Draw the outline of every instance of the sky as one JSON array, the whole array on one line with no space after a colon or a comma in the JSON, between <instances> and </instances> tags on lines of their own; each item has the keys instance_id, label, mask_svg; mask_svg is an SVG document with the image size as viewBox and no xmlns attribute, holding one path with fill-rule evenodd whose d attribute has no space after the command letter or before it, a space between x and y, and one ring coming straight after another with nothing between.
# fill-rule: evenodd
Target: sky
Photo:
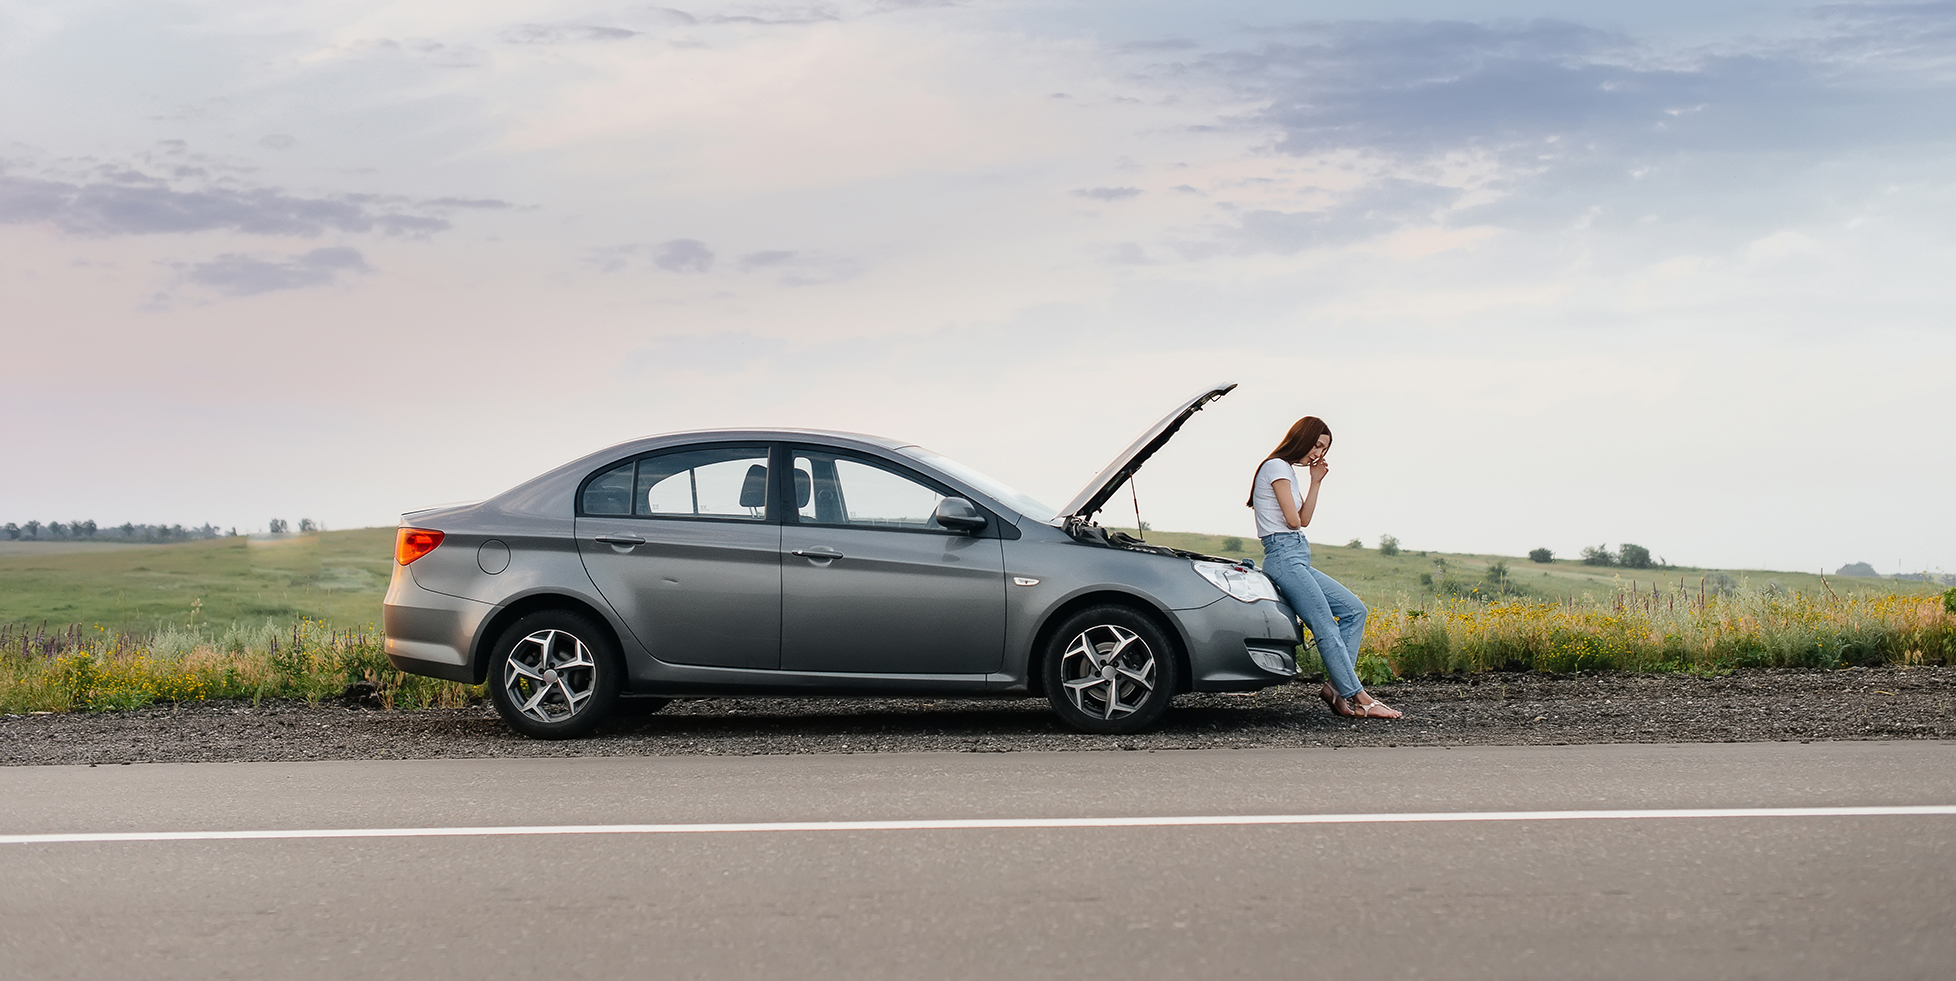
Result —
<instances>
[{"instance_id":1,"label":"sky","mask_svg":"<svg viewBox=\"0 0 1956 981\"><path fill-rule=\"evenodd\" d=\"M1134 496L1152 527L1249 536L1252 470L1299 415L1322 416L1335 434L1312 540L1507 554L1638 543L1676 565L1819 571L1862 560L1884 573L1956 569L1956 276L1956 4L1397 2L848 0L660 6L570 2L53 2L13 0L0 20L0 521L163 522L263 530L273 517L343 527L393 525L403 511L491 495L586 452L648 433L737 425L832 428L913 440L1057 505L1164 412L1213 383L1239 382L1142 470ZM1102 520L1132 525L1127 493Z\"/></svg>"}]
</instances>

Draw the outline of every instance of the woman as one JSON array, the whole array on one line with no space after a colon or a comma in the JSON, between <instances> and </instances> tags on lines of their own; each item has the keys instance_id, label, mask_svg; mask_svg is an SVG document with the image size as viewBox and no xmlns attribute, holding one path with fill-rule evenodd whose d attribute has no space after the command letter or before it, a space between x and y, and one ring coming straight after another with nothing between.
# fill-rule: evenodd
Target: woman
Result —
<instances>
[{"instance_id":1,"label":"woman","mask_svg":"<svg viewBox=\"0 0 1956 981\"><path fill-rule=\"evenodd\" d=\"M1320 695L1337 715L1368 718L1400 718L1402 713L1369 696L1356 676L1355 667L1367 610L1360 600L1340 583L1310 565L1310 547L1303 533L1315 511L1320 485L1329 470L1324 460L1333 439L1326 423L1313 415L1298 420L1256 472L1249 503L1254 511L1258 535L1265 550L1264 570L1315 637L1328 679ZM1296 486L1296 465L1309 467L1309 492L1299 493Z\"/></svg>"}]
</instances>

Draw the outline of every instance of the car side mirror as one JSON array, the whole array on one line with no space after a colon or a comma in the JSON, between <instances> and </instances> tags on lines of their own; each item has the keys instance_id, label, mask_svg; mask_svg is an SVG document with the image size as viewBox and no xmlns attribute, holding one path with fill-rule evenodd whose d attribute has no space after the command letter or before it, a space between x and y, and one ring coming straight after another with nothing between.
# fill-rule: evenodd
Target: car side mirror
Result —
<instances>
[{"instance_id":1,"label":"car side mirror","mask_svg":"<svg viewBox=\"0 0 1956 981\"><path fill-rule=\"evenodd\" d=\"M934 518L937 524L948 529L969 534L983 530L987 524L987 518L968 500L957 497L945 497L937 506Z\"/></svg>"}]
</instances>

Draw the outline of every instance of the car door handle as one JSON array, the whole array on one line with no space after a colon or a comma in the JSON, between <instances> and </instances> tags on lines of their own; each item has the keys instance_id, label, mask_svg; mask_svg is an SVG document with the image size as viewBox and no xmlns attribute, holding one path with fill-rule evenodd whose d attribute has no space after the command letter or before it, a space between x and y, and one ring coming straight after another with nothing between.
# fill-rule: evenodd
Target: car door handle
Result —
<instances>
[{"instance_id":1,"label":"car door handle","mask_svg":"<svg viewBox=\"0 0 1956 981\"><path fill-rule=\"evenodd\" d=\"M833 560L845 557L843 553L827 549L799 550L791 551L792 555L817 560Z\"/></svg>"},{"instance_id":2,"label":"car door handle","mask_svg":"<svg viewBox=\"0 0 1956 981\"><path fill-rule=\"evenodd\" d=\"M602 535L594 537L596 542L619 547L634 547L646 543L646 539L636 536L619 536Z\"/></svg>"}]
</instances>

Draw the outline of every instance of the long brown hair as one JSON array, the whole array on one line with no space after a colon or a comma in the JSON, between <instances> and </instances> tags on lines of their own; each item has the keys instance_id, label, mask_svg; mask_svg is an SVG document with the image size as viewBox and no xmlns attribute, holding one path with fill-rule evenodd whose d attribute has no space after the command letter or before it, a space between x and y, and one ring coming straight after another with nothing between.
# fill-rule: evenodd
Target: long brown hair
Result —
<instances>
[{"instance_id":1,"label":"long brown hair","mask_svg":"<svg viewBox=\"0 0 1956 981\"><path fill-rule=\"evenodd\" d=\"M1261 461L1259 465L1272 459L1279 459L1293 465L1305 458L1315 446L1320 436L1330 437L1331 432L1327 424L1317 416L1306 416L1298 420L1292 425L1278 445ZM1246 501L1246 506L1253 506L1253 490L1251 499Z\"/></svg>"}]
</instances>

